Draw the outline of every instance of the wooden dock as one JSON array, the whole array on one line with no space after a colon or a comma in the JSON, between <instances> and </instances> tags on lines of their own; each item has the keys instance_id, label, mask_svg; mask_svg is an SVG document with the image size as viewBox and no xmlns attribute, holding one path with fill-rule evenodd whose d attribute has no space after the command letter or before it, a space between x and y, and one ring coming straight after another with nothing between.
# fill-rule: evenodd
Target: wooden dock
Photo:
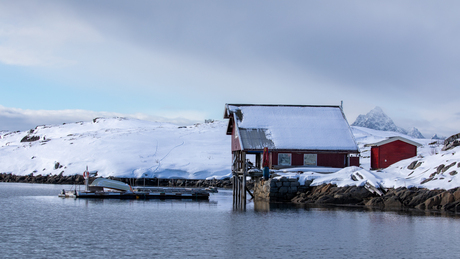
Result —
<instances>
[{"instance_id":1,"label":"wooden dock","mask_svg":"<svg viewBox=\"0 0 460 259\"><path fill-rule=\"evenodd\" d=\"M158 187L132 187L125 183L111 179L101 178L97 178L89 185L89 179L91 173L86 170L83 174L85 181L85 191L78 190L76 185L74 189L68 190L62 190L58 196L64 198L89 198L112 199L188 199L201 200L208 199L210 193L217 192L217 188L213 187L205 188L190 188Z\"/></svg>"},{"instance_id":2,"label":"wooden dock","mask_svg":"<svg viewBox=\"0 0 460 259\"><path fill-rule=\"evenodd\" d=\"M111 190L107 191L101 190L91 191L93 190L85 191L71 190L67 191L63 190L58 196L64 198L89 198L112 199L185 199L204 200L209 199L209 195L213 192L218 192L214 189L186 188L173 188L151 187L139 187L137 188L133 188L133 191L113 191Z\"/></svg>"}]
</instances>

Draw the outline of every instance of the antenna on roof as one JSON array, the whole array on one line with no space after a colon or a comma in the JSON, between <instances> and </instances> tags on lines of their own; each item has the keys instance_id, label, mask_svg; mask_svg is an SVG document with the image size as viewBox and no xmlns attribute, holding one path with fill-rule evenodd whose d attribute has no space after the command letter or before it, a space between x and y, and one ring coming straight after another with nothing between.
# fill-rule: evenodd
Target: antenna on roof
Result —
<instances>
[{"instance_id":1,"label":"antenna on roof","mask_svg":"<svg viewBox=\"0 0 460 259\"><path fill-rule=\"evenodd\" d=\"M341 105L340 106L343 111L343 100L341 100Z\"/></svg>"}]
</instances>

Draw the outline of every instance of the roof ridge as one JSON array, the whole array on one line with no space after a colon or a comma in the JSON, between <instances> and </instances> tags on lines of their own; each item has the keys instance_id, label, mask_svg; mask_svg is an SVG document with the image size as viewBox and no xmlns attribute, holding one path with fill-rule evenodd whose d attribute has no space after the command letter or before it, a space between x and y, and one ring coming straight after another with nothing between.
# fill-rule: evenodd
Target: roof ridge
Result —
<instances>
[{"instance_id":1,"label":"roof ridge","mask_svg":"<svg viewBox=\"0 0 460 259\"><path fill-rule=\"evenodd\" d=\"M226 106L257 106L276 107L335 107L339 108L342 106L338 105L303 105L285 104L239 104L227 103Z\"/></svg>"}]
</instances>

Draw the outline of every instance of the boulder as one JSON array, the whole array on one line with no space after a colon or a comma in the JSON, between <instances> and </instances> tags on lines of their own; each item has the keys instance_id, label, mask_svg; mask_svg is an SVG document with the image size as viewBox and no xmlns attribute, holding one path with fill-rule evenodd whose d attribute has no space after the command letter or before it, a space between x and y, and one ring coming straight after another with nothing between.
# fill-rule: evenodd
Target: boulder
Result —
<instances>
[{"instance_id":1,"label":"boulder","mask_svg":"<svg viewBox=\"0 0 460 259\"><path fill-rule=\"evenodd\" d=\"M448 165L443 168L442 168L441 172L443 173L447 171L447 170L452 167L457 163L455 162L452 163Z\"/></svg>"},{"instance_id":2,"label":"boulder","mask_svg":"<svg viewBox=\"0 0 460 259\"><path fill-rule=\"evenodd\" d=\"M445 211L456 212L460 212L460 201L455 201L455 202L447 204L441 208Z\"/></svg>"},{"instance_id":3,"label":"boulder","mask_svg":"<svg viewBox=\"0 0 460 259\"><path fill-rule=\"evenodd\" d=\"M407 169L411 170L415 169L415 165L416 166L418 161L416 160L412 162L408 165L410 166L407 166Z\"/></svg>"},{"instance_id":4,"label":"boulder","mask_svg":"<svg viewBox=\"0 0 460 259\"><path fill-rule=\"evenodd\" d=\"M413 196L410 201L407 205L409 207L415 207L418 205L423 203L428 199L437 194L436 192L424 189L420 189L417 194Z\"/></svg>"},{"instance_id":5,"label":"boulder","mask_svg":"<svg viewBox=\"0 0 460 259\"><path fill-rule=\"evenodd\" d=\"M326 195L319 197L315 202L315 204L335 204L335 200L334 197L327 195Z\"/></svg>"},{"instance_id":6,"label":"boulder","mask_svg":"<svg viewBox=\"0 0 460 259\"><path fill-rule=\"evenodd\" d=\"M365 205L365 206L370 207L383 209L385 207L383 198L381 197L377 197L370 199Z\"/></svg>"},{"instance_id":7,"label":"boulder","mask_svg":"<svg viewBox=\"0 0 460 259\"><path fill-rule=\"evenodd\" d=\"M460 201L460 188L457 188L456 191L453 192L453 194L455 201Z\"/></svg>"},{"instance_id":8,"label":"boulder","mask_svg":"<svg viewBox=\"0 0 460 259\"><path fill-rule=\"evenodd\" d=\"M403 205L400 199L396 196L391 196L393 197L390 197L384 201L384 208L387 209L400 209L404 206Z\"/></svg>"},{"instance_id":9,"label":"boulder","mask_svg":"<svg viewBox=\"0 0 460 259\"><path fill-rule=\"evenodd\" d=\"M425 201L425 209L429 209L427 210L433 209L437 209L441 202L441 195L437 195L433 197L432 197Z\"/></svg>"},{"instance_id":10,"label":"boulder","mask_svg":"<svg viewBox=\"0 0 460 259\"><path fill-rule=\"evenodd\" d=\"M451 203L455 201L455 198L453 194L448 191L447 191L441 194L441 200L440 205L443 206L448 205L446 204Z\"/></svg>"}]
</instances>

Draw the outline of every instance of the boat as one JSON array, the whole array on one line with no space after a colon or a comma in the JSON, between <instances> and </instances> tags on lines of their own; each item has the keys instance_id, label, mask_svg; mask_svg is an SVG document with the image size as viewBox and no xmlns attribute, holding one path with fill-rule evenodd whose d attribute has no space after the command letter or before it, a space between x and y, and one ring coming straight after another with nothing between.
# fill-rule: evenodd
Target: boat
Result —
<instances>
[{"instance_id":1,"label":"boat","mask_svg":"<svg viewBox=\"0 0 460 259\"><path fill-rule=\"evenodd\" d=\"M209 199L210 192L211 193L217 192L217 188L213 187L204 189L205 188L185 188L163 187L132 187L128 184L115 180L100 177L95 179L90 185L89 180L90 176L95 176L98 172L89 172L87 169L83 174L85 181L85 190L80 191L76 188L69 190L62 190L58 196L62 198L92 198L115 199L193 199L198 200Z\"/></svg>"}]
</instances>

